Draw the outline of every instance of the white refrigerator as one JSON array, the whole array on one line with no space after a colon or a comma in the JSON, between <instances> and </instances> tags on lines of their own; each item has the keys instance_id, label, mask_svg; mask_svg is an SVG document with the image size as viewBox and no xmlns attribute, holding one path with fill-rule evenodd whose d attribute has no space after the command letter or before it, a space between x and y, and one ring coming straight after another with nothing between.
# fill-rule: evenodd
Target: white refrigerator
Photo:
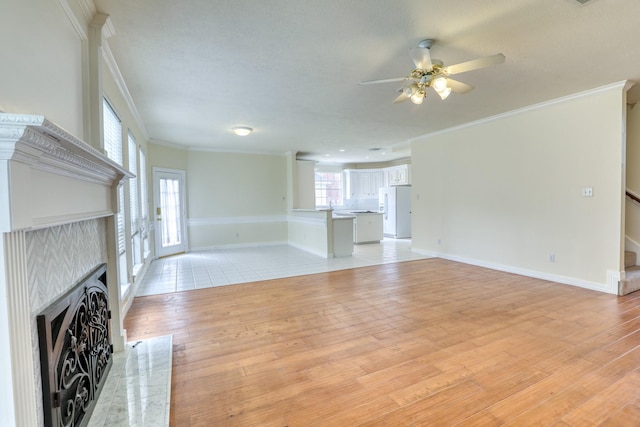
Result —
<instances>
[{"instance_id":1,"label":"white refrigerator","mask_svg":"<svg viewBox=\"0 0 640 427\"><path fill-rule=\"evenodd\" d=\"M383 187L379 189L379 202L380 210L383 214L383 232L385 236L396 238L407 238L411 237L411 186L401 186Z\"/></svg>"}]
</instances>

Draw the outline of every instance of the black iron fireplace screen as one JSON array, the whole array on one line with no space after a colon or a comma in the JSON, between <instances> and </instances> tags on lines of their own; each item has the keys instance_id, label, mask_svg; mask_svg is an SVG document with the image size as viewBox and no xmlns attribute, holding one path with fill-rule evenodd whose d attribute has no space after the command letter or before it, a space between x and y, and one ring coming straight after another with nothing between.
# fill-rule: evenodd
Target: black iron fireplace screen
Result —
<instances>
[{"instance_id":1,"label":"black iron fireplace screen","mask_svg":"<svg viewBox=\"0 0 640 427\"><path fill-rule=\"evenodd\" d=\"M48 307L37 319L39 339L44 408L44 420L46 426L83 426L87 424L112 363L112 349L110 332L106 264L102 264L84 278L70 291L55 303Z\"/></svg>"}]
</instances>

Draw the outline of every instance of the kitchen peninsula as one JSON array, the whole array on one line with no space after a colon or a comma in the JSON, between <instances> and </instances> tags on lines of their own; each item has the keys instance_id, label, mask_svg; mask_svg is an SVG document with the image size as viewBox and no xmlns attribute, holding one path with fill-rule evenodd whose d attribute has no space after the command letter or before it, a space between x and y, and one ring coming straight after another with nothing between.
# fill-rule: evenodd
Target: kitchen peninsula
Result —
<instances>
[{"instance_id":1,"label":"kitchen peninsula","mask_svg":"<svg viewBox=\"0 0 640 427\"><path fill-rule=\"evenodd\" d=\"M346 256L351 256L353 252L353 240L352 235L354 215L334 215L334 211L330 209L291 209L288 216L288 242L290 246L327 258Z\"/></svg>"},{"instance_id":2,"label":"kitchen peninsula","mask_svg":"<svg viewBox=\"0 0 640 427\"><path fill-rule=\"evenodd\" d=\"M357 244L370 243L379 243L383 238L383 213L372 211L363 211L334 211L334 217L353 217L353 243Z\"/></svg>"}]
</instances>

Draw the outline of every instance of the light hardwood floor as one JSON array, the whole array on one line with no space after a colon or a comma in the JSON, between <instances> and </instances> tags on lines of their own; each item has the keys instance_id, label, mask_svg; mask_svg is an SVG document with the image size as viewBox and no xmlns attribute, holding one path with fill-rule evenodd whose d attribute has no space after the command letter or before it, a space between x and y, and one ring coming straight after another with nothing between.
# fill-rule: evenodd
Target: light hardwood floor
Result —
<instances>
[{"instance_id":1,"label":"light hardwood floor","mask_svg":"<svg viewBox=\"0 0 640 427\"><path fill-rule=\"evenodd\" d=\"M500 425L615 426L640 426L640 294L621 297L438 259L429 259L136 298L124 324L131 340L174 334L171 426L495 426Z\"/></svg>"}]
</instances>

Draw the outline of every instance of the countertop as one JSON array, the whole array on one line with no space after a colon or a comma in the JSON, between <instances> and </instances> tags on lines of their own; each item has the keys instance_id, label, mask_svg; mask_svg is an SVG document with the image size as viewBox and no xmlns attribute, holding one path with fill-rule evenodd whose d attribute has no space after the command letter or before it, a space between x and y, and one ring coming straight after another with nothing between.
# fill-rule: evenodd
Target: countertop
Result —
<instances>
[{"instance_id":1,"label":"countertop","mask_svg":"<svg viewBox=\"0 0 640 427\"><path fill-rule=\"evenodd\" d=\"M335 216L348 216L353 217L361 215L381 215L382 213L383 212L371 211L334 211L333 214Z\"/></svg>"}]
</instances>

